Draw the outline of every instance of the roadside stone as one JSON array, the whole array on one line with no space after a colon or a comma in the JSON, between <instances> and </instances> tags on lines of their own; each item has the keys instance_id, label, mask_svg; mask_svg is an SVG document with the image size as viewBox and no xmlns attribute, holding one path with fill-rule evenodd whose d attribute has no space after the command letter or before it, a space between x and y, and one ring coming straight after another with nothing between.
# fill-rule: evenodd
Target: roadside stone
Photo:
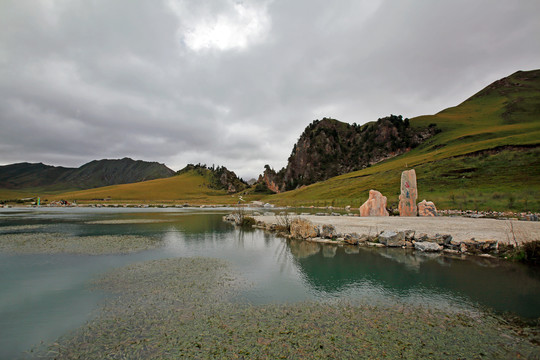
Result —
<instances>
[{"instance_id":1,"label":"roadside stone","mask_svg":"<svg viewBox=\"0 0 540 360\"><path fill-rule=\"evenodd\" d=\"M291 223L290 231L293 238L302 239L314 238L318 236L318 228L311 222L307 220L303 219L294 219Z\"/></svg>"},{"instance_id":2,"label":"roadside stone","mask_svg":"<svg viewBox=\"0 0 540 360\"><path fill-rule=\"evenodd\" d=\"M449 245L452 240L452 236L450 235L435 234L435 236L433 237L427 237L429 238L422 240L424 241L436 243L439 245Z\"/></svg>"},{"instance_id":3,"label":"roadside stone","mask_svg":"<svg viewBox=\"0 0 540 360\"><path fill-rule=\"evenodd\" d=\"M418 250L424 252L436 252L440 251L444 248L443 247L433 242L415 242L414 245L415 250Z\"/></svg>"},{"instance_id":4,"label":"roadside stone","mask_svg":"<svg viewBox=\"0 0 540 360\"><path fill-rule=\"evenodd\" d=\"M405 236L405 240L408 241L412 241L415 237L415 233L417 233L413 230L405 230L404 232Z\"/></svg>"},{"instance_id":5,"label":"roadside stone","mask_svg":"<svg viewBox=\"0 0 540 360\"><path fill-rule=\"evenodd\" d=\"M400 247L405 245L405 236L404 232L384 231L382 233L378 235L378 238L379 242L389 247Z\"/></svg>"},{"instance_id":6,"label":"roadside stone","mask_svg":"<svg viewBox=\"0 0 540 360\"><path fill-rule=\"evenodd\" d=\"M483 252L487 252L496 251L498 250L498 241L489 239L484 239L482 240L475 240L476 244L475 244L477 249Z\"/></svg>"},{"instance_id":7,"label":"roadside stone","mask_svg":"<svg viewBox=\"0 0 540 360\"><path fill-rule=\"evenodd\" d=\"M390 216L386 208L387 202L387 198L378 191L374 190L369 190L369 197L367 201L361 206L359 210L360 212L360 216L364 217L371 216Z\"/></svg>"},{"instance_id":8,"label":"roadside stone","mask_svg":"<svg viewBox=\"0 0 540 360\"><path fill-rule=\"evenodd\" d=\"M385 247L385 245L380 243L372 242L366 242L367 245L371 247Z\"/></svg>"},{"instance_id":9,"label":"roadside stone","mask_svg":"<svg viewBox=\"0 0 540 360\"><path fill-rule=\"evenodd\" d=\"M356 233L352 233L350 234L345 234L344 237L344 242L351 245L357 245L359 241L359 235Z\"/></svg>"},{"instance_id":10,"label":"roadside stone","mask_svg":"<svg viewBox=\"0 0 540 360\"><path fill-rule=\"evenodd\" d=\"M399 197L399 210L400 216L417 216L417 208L416 201L418 192L417 187L416 174L414 169L410 169L412 170L403 171L401 177L401 193Z\"/></svg>"},{"instance_id":11,"label":"roadside stone","mask_svg":"<svg viewBox=\"0 0 540 360\"><path fill-rule=\"evenodd\" d=\"M324 224L326 225L322 225L322 228L320 232L320 236L323 238L328 239L332 239L336 237L336 231L334 226L332 225Z\"/></svg>"},{"instance_id":12,"label":"roadside stone","mask_svg":"<svg viewBox=\"0 0 540 360\"><path fill-rule=\"evenodd\" d=\"M417 241L423 242L428 241L429 238L427 234L423 233L419 234L417 235L419 236L416 236L415 235L414 240Z\"/></svg>"},{"instance_id":13,"label":"roadside stone","mask_svg":"<svg viewBox=\"0 0 540 360\"><path fill-rule=\"evenodd\" d=\"M364 234L360 236L358 240L358 243L361 244L372 241L373 240L371 236Z\"/></svg>"},{"instance_id":14,"label":"roadside stone","mask_svg":"<svg viewBox=\"0 0 540 360\"><path fill-rule=\"evenodd\" d=\"M425 198L422 202L418 203L418 214L419 216L428 217L433 217L437 216L437 211L436 207L434 203L430 201L426 201Z\"/></svg>"}]
</instances>

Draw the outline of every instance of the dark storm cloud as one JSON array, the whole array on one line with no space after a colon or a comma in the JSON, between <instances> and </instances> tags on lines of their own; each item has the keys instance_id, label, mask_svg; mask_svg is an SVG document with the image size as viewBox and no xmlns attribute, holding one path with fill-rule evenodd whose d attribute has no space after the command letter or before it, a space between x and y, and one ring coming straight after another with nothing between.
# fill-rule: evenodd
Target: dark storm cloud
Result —
<instances>
[{"instance_id":1,"label":"dark storm cloud","mask_svg":"<svg viewBox=\"0 0 540 360\"><path fill-rule=\"evenodd\" d=\"M255 176L266 163L278 168L284 165L294 143L306 125L314 119L329 116L348 122L364 123L392 113L409 117L436 112L459 103L492 81L516 71L537 68L540 50L534 43L540 36L540 24L537 20L540 4L536 1L338 1L234 1L230 0L198 1L169 0L151 1L14 0L0 2L0 163L32 161L68 166L78 166L93 159L129 157L163 162L176 170L191 162L225 165L246 178Z\"/></svg>"}]
</instances>

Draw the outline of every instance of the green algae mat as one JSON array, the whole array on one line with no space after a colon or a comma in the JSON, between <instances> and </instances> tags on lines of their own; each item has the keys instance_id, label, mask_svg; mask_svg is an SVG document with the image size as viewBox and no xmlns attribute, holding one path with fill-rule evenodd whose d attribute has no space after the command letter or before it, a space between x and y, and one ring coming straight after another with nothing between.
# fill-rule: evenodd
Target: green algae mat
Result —
<instances>
[{"instance_id":1,"label":"green algae mat","mask_svg":"<svg viewBox=\"0 0 540 360\"><path fill-rule=\"evenodd\" d=\"M110 272L95 282L95 287L111 294L92 321L45 348L35 349L29 356L59 359L167 359L176 358L199 359L318 359L322 358L345 359L403 359L481 359L540 358L540 347L532 343L496 317L477 312L447 312L418 306L354 304L342 301L260 305L254 306L243 303L235 296L239 289L249 285L233 272L226 261L208 258L176 258L138 263Z\"/></svg>"}]
</instances>

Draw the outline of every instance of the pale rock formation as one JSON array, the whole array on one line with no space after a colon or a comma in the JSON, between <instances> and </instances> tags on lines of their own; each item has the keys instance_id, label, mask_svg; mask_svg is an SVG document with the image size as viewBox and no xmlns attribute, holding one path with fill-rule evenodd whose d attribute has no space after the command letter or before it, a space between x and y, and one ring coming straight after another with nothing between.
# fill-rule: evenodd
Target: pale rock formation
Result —
<instances>
[{"instance_id":1,"label":"pale rock formation","mask_svg":"<svg viewBox=\"0 0 540 360\"><path fill-rule=\"evenodd\" d=\"M443 247L433 242L415 242L414 245L415 250L417 250L425 252L435 252L440 251L444 248Z\"/></svg>"},{"instance_id":2,"label":"pale rock formation","mask_svg":"<svg viewBox=\"0 0 540 360\"><path fill-rule=\"evenodd\" d=\"M389 216L387 209L386 211L387 198L378 191L374 190L369 190L369 197L367 201L360 207L360 216Z\"/></svg>"},{"instance_id":3,"label":"pale rock formation","mask_svg":"<svg viewBox=\"0 0 540 360\"><path fill-rule=\"evenodd\" d=\"M416 176L415 170L413 169L402 172L401 179L401 193L399 197L399 210L400 216L417 216L417 210L416 201L418 194Z\"/></svg>"},{"instance_id":4,"label":"pale rock formation","mask_svg":"<svg viewBox=\"0 0 540 360\"><path fill-rule=\"evenodd\" d=\"M428 217L432 217L437 216L437 211L436 207L434 203L430 201L423 200L422 202L418 203L418 215L421 216Z\"/></svg>"},{"instance_id":5,"label":"pale rock formation","mask_svg":"<svg viewBox=\"0 0 540 360\"><path fill-rule=\"evenodd\" d=\"M291 223L290 231L293 238L300 239L305 239L317 237L319 233L318 228L311 222L307 220L303 219L294 219Z\"/></svg>"},{"instance_id":6,"label":"pale rock formation","mask_svg":"<svg viewBox=\"0 0 540 360\"><path fill-rule=\"evenodd\" d=\"M378 235L378 241L383 244L389 247L400 247L405 245L405 233L403 232L399 232L389 231L387 230L382 232L382 233Z\"/></svg>"}]
</instances>

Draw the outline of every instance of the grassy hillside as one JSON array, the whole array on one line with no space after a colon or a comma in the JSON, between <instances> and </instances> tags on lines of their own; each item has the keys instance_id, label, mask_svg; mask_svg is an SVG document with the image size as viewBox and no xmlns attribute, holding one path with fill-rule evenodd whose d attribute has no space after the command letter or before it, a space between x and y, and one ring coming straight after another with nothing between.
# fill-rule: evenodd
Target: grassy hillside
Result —
<instances>
[{"instance_id":1,"label":"grassy hillside","mask_svg":"<svg viewBox=\"0 0 540 360\"><path fill-rule=\"evenodd\" d=\"M417 173L419 189L419 200L426 199L435 201L439 208L455 208L489 210L523 210L540 211L540 153L538 147L540 143L540 70L524 72L518 72L507 78L497 81L461 104L434 115L418 117L410 120L412 126L422 128L434 122L442 131L421 146L405 154L365 169L340 176L293 191L271 196L265 200L280 204L313 205L344 205L359 206L367 199L369 189L377 189L389 198L389 206L397 206L398 199L400 175L403 170L414 168Z\"/></svg>"},{"instance_id":2,"label":"grassy hillside","mask_svg":"<svg viewBox=\"0 0 540 360\"><path fill-rule=\"evenodd\" d=\"M229 195L223 190L216 190L208 187L209 183L208 178L194 171L190 171L179 175L168 178L146 181L137 183L117 185L53 195L45 196L48 200L66 199L70 201L74 200L86 202L91 201L102 201L102 199L110 199L111 201L134 202L172 202L181 203L186 202L200 204L223 204L227 203L232 204L238 202L238 197Z\"/></svg>"}]
</instances>

